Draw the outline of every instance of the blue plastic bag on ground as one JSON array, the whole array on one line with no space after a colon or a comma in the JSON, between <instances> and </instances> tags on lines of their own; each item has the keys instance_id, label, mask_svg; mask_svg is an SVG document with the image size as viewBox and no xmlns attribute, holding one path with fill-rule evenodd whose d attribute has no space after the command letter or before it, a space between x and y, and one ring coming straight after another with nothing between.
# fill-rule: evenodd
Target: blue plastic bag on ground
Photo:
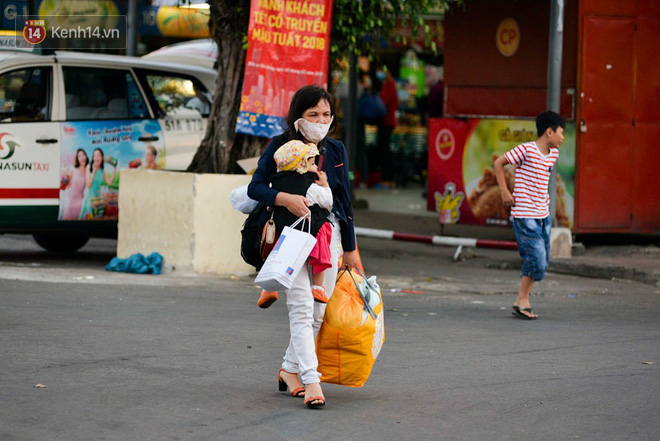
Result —
<instances>
[{"instance_id":1,"label":"blue plastic bag on ground","mask_svg":"<svg viewBox=\"0 0 660 441\"><path fill-rule=\"evenodd\" d=\"M112 258L111 262L105 266L106 270L111 271L132 273L145 274L149 273L157 275L161 273L163 258L159 253L155 252L146 257L138 252L125 259L121 259L116 257Z\"/></svg>"}]
</instances>

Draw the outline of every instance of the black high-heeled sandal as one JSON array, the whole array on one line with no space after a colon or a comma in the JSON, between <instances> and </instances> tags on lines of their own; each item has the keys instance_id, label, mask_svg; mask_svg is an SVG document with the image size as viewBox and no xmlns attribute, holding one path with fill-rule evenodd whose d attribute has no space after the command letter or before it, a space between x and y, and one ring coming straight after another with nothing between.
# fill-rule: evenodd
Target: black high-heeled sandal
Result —
<instances>
[{"instance_id":1,"label":"black high-heeled sandal","mask_svg":"<svg viewBox=\"0 0 660 441\"><path fill-rule=\"evenodd\" d=\"M304 405L308 407L310 409L317 409L322 407L325 406L326 402L324 397L322 396L312 396L314 397L310 397L304 401Z\"/></svg>"},{"instance_id":2,"label":"black high-heeled sandal","mask_svg":"<svg viewBox=\"0 0 660 441\"><path fill-rule=\"evenodd\" d=\"M322 392L319 388L320 395L314 395L307 397L305 397L304 404L307 408L312 409L317 409L321 408L326 405L326 400L324 396L323 397Z\"/></svg>"},{"instance_id":3,"label":"black high-heeled sandal","mask_svg":"<svg viewBox=\"0 0 660 441\"><path fill-rule=\"evenodd\" d=\"M288 385L282 378L281 373L284 372L290 375L296 375L295 373L287 372L284 368L280 368L277 374L279 391L282 392L286 392L288 389ZM304 398L305 392L305 387L300 387L291 391L291 397Z\"/></svg>"}]
</instances>

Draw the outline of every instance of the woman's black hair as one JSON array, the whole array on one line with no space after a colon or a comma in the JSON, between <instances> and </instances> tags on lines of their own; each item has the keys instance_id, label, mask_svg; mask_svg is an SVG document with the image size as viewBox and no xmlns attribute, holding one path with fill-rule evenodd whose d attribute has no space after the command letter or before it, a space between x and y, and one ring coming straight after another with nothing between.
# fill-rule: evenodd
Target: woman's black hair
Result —
<instances>
[{"instance_id":1,"label":"woman's black hair","mask_svg":"<svg viewBox=\"0 0 660 441\"><path fill-rule=\"evenodd\" d=\"M100 168L102 171L104 168L104 154L101 148L95 148L93 152L94 154L94 152L98 150L101 154L102 155L102 159L101 163ZM90 172L93 172L93 155L92 153L92 158L91 158L89 166Z\"/></svg>"},{"instance_id":2,"label":"woman's black hair","mask_svg":"<svg viewBox=\"0 0 660 441\"><path fill-rule=\"evenodd\" d=\"M77 168L81 165L78 158L78 154L81 152L83 152L87 161L88 164L89 162L89 158L84 149L80 148L78 148L75 155L75 161L74 165L76 169Z\"/></svg>"},{"instance_id":3,"label":"woman's black hair","mask_svg":"<svg viewBox=\"0 0 660 441\"><path fill-rule=\"evenodd\" d=\"M302 118L303 113L307 110L315 106L322 100L327 101L330 107L331 115L335 117L331 123L328 135L333 133L337 124L335 110L334 100L327 90L317 85L308 85L299 89L294 95L290 105L285 128L287 136L289 140L296 139L302 140L302 135L296 131L294 124L298 119Z\"/></svg>"}]
</instances>

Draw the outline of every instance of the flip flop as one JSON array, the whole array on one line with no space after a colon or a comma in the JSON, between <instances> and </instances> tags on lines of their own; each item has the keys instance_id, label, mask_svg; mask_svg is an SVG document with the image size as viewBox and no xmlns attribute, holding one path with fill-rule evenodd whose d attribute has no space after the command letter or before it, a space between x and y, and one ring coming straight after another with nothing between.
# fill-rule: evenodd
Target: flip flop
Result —
<instances>
[{"instance_id":1,"label":"flip flop","mask_svg":"<svg viewBox=\"0 0 660 441\"><path fill-rule=\"evenodd\" d=\"M522 311L526 312L530 314L535 314L531 308L518 308L520 307L514 305L512 308L515 311L511 313L517 317L524 320L534 320L539 318L537 317L532 317L528 315L523 313Z\"/></svg>"}]
</instances>

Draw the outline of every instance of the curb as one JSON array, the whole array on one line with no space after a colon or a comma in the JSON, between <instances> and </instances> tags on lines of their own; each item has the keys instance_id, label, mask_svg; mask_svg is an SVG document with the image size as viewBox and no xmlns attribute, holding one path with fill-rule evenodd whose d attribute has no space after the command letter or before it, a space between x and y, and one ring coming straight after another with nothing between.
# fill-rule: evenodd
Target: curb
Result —
<instances>
[{"instance_id":1,"label":"curb","mask_svg":"<svg viewBox=\"0 0 660 441\"><path fill-rule=\"evenodd\" d=\"M660 287L660 273L653 271L645 271L638 268L626 267L618 265L606 265L608 264L597 265L576 261L576 259L565 259L557 258L551 260L548 271L556 273L603 279L610 279L615 278L631 280Z\"/></svg>"}]
</instances>

